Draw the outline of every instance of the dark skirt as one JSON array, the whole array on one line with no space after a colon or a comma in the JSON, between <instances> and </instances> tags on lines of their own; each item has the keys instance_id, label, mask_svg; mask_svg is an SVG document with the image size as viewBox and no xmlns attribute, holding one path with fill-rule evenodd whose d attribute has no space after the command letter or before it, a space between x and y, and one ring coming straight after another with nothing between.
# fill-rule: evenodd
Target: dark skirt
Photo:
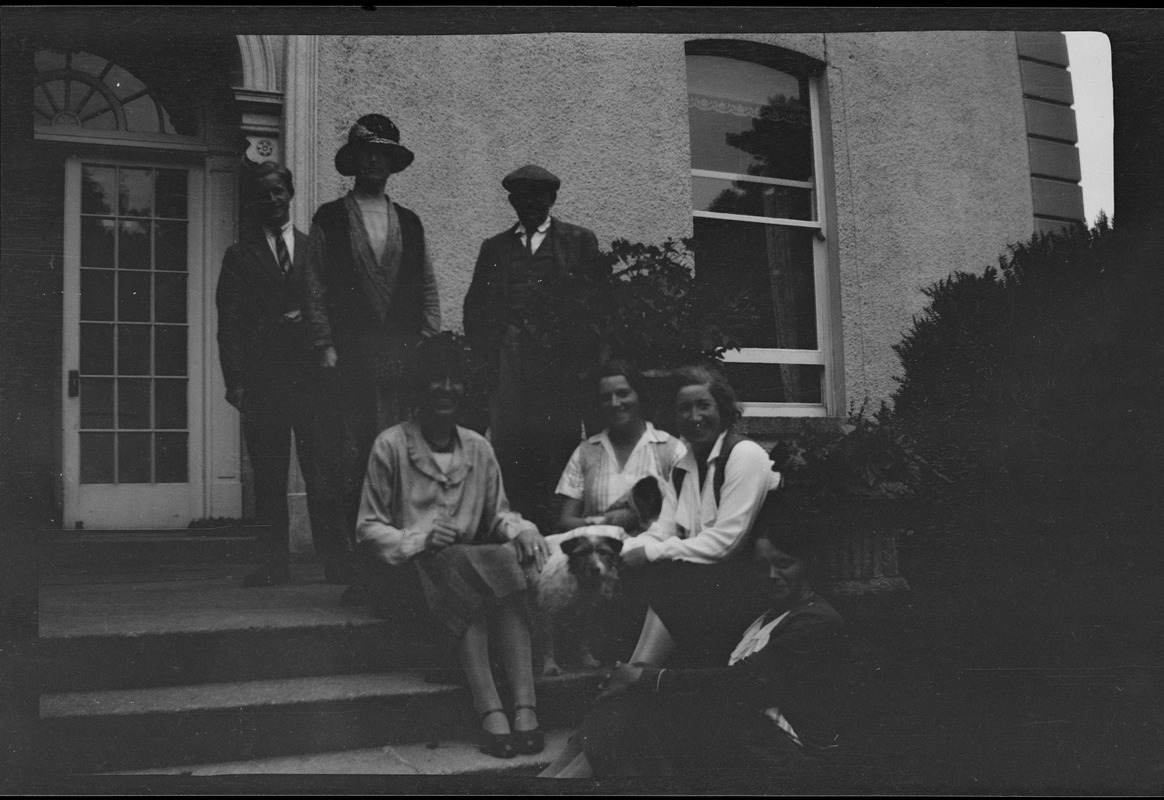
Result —
<instances>
[{"instance_id":1,"label":"dark skirt","mask_svg":"<svg viewBox=\"0 0 1164 800\"><path fill-rule=\"evenodd\" d=\"M665 626L678 648L679 663L689 666L724 667L747 627L768 608L768 604L756 589L755 568L748 559L735 559L730 561L707 565L681 561L658 561L645 565L636 576L637 589Z\"/></svg>"},{"instance_id":2,"label":"dark skirt","mask_svg":"<svg viewBox=\"0 0 1164 800\"><path fill-rule=\"evenodd\" d=\"M813 763L813 759L771 720L716 693L708 695L656 695L633 688L623 694L599 703L588 713L579 732L580 742L596 778L635 777L675 777L683 781L677 788L720 793L727 789L780 794L794 789Z\"/></svg>"},{"instance_id":3,"label":"dark skirt","mask_svg":"<svg viewBox=\"0 0 1164 800\"><path fill-rule=\"evenodd\" d=\"M459 642L472 622L483 617L497 601L524 591L527 587L526 579L511 544L481 544L477 545L453 545L435 553L422 553L400 566L385 566L373 580L373 591L394 619L424 627L435 621L448 632L455 642Z\"/></svg>"}]
</instances>

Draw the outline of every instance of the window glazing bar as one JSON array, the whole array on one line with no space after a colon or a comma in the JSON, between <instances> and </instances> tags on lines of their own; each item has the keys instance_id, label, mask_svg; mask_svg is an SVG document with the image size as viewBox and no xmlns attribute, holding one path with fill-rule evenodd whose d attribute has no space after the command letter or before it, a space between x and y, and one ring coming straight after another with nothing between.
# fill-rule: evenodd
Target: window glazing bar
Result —
<instances>
[{"instance_id":1,"label":"window glazing bar","mask_svg":"<svg viewBox=\"0 0 1164 800\"><path fill-rule=\"evenodd\" d=\"M761 364L784 364L825 365L825 356L823 350L811 350L772 348L742 348L735 350L728 350L723 355L723 360L728 363Z\"/></svg>"},{"instance_id":2,"label":"window glazing bar","mask_svg":"<svg viewBox=\"0 0 1164 800\"><path fill-rule=\"evenodd\" d=\"M824 405L816 404L777 403L741 402L743 417L827 417L828 413Z\"/></svg>"},{"instance_id":3,"label":"window glazing bar","mask_svg":"<svg viewBox=\"0 0 1164 800\"><path fill-rule=\"evenodd\" d=\"M818 231L822 229L822 223L818 220L802 220L783 218L774 218L706 211L693 210L693 216L704 218L756 223L813 229Z\"/></svg>"},{"instance_id":4,"label":"window glazing bar","mask_svg":"<svg viewBox=\"0 0 1164 800\"><path fill-rule=\"evenodd\" d=\"M693 168L691 172L692 176L737 181L742 181L805 189L813 189L816 184L812 181L801 181L725 172Z\"/></svg>"}]
</instances>

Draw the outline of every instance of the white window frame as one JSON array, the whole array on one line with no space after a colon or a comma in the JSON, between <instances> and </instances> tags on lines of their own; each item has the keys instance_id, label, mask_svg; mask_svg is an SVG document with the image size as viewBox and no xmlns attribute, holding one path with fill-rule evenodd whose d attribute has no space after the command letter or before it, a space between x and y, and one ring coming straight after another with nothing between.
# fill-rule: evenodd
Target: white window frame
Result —
<instances>
[{"instance_id":1,"label":"white window frame","mask_svg":"<svg viewBox=\"0 0 1164 800\"><path fill-rule=\"evenodd\" d=\"M824 417L835 415L837 407L830 354L833 347L833 312L829 289L829 235L825 193L820 191L821 177L825 170L820 90L821 74L806 77L809 93L809 106L813 147L813 180L801 181L691 168L692 178L712 178L811 190L812 220L803 220L692 210L693 218L706 218L772 225L789 228L810 229L814 231L813 260L817 345L816 349L743 348L727 351L722 358L728 364L787 364L823 366L822 383L822 404L741 401L744 417Z\"/></svg>"}]
</instances>

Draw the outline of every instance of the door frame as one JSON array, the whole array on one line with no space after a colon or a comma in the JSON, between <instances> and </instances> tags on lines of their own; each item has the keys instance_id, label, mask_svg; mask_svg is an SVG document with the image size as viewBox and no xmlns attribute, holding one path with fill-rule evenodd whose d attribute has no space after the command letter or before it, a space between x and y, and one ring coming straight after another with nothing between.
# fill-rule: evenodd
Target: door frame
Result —
<instances>
[{"instance_id":1,"label":"door frame","mask_svg":"<svg viewBox=\"0 0 1164 800\"><path fill-rule=\"evenodd\" d=\"M65 159L63 293L61 387L62 409L62 471L64 526L72 528L81 523L89 529L138 529L186 527L191 520L205 516L207 508L206 477L207 373L216 366L207 359L205 304L209 276L204 257L206 237L206 158L191 160L189 152L169 158L139 153L72 155ZM116 484L80 484L80 397L68 397L68 372L79 368L80 252L81 163L188 170L187 305L187 346L188 482L184 484L133 484L142 488L143 498L122 508L118 516L101 509L92 512L82 506L104 501L106 505L118 502Z\"/></svg>"}]
</instances>

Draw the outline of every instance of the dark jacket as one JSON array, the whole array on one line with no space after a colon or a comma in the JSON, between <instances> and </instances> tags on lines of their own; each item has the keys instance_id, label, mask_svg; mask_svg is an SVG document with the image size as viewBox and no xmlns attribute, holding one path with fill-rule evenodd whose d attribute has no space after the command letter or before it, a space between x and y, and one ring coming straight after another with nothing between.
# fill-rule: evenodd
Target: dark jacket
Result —
<instances>
[{"instance_id":1,"label":"dark jacket","mask_svg":"<svg viewBox=\"0 0 1164 800\"><path fill-rule=\"evenodd\" d=\"M657 686L660 694L697 694L703 702L714 699L724 708L736 707L744 718L759 718L765 709L777 707L805 744L811 747L826 747L834 743L843 711L844 681L849 658L849 645L842 619L826 600L816 597L792 610L771 633L767 646L729 667L701 669L664 669L660 677L657 670L646 670L638 683L649 690Z\"/></svg>"},{"instance_id":2,"label":"dark jacket","mask_svg":"<svg viewBox=\"0 0 1164 800\"><path fill-rule=\"evenodd\" d=\"M515 225L484 241L478 255L471 284L463 305L463 318L466 337L473 346L481 348L484 353L493 354L500 345L512 310L508 301L511 259L514 247L520 247L520 239L515 233ZM548 248L553 255L557 275L598 276L607 269L599 253L597 241L594 231L553 218L545 239L537 251Z\"/></svg>"},{"instance_id":3,"label":"dark jacket","mask_svg":"<svg viewBox=\"0 0 1164 800\"><path fill-rule=\"evenodd\" d=\"M312 248L323 248L319 254L313 254L306 265L304 310L313 346L334 345L341 351L362 335L386 328L396 332L419 335L433 324L427 318L427 297L435 294L435 282L425 269L425 241L423 228L418 215L393 202L399 221L403 248L387 318L381 322L363 288L352 252L347 209L342 198L320 206L313 219Z\"/></svg>"},{"instance_id":4,"label":"dark jacket","mask_svg":"<svg viewBox=\"0 0 1164 800\"><path fill-rule=\"evenodd\" d=\"M300 283L308 247L308 237L297 229L293 230L295 244L291 280L286 280L266 239L263 229L256 225L245 228L238 242L227 248L217 286L218 329L217 336L225 384L228 392L253 380L265 378L279 371L300 368L308 357L304 323L286 323L284 315L288 310L299 307Z\"/></svg>"}]
</instances>

